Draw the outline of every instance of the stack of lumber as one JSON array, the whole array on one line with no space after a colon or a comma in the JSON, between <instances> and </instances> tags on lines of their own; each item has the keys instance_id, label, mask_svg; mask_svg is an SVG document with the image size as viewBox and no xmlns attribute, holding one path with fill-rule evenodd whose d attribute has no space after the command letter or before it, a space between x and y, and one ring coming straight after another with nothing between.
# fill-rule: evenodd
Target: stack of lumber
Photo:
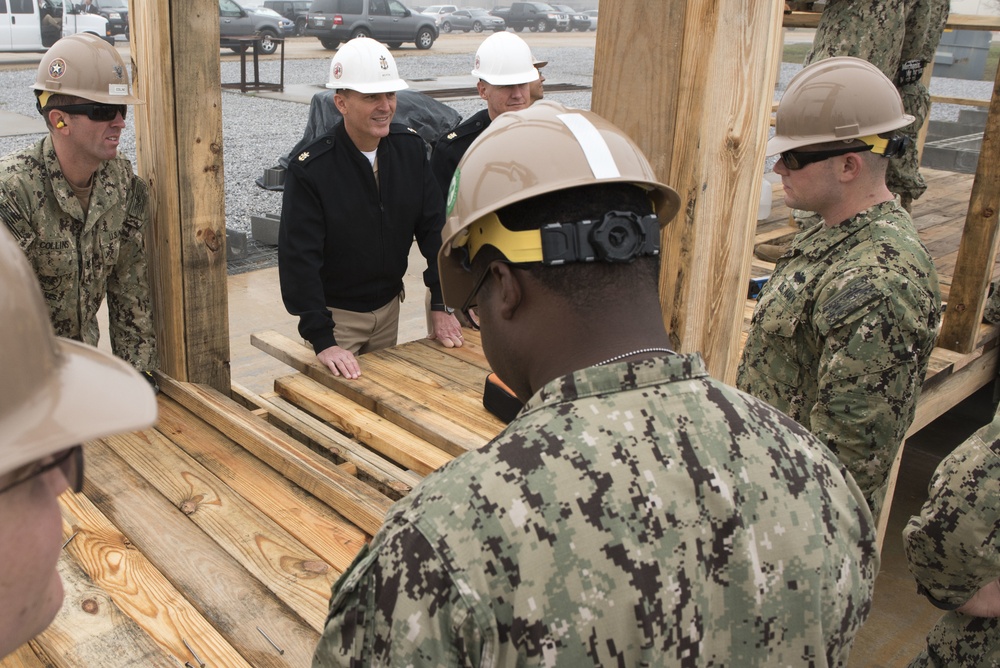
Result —
<instances>
[{"instance_id":1,"label":"stack of lumber","mask_svg":"<svg viewBox=\"0 0 1000 668\"><path fill-rule=\"evenodd\" d=\"M430 342L415 342L365 357L363 377L353 382L335 378L317 368L314 355L300 343L265 332L255 342L301 371L275 381L275 393L260 397L236 387L231 398L205 387L160 377L159 420L153 429L87 443L84 492L61 497L66 543L59 568L67 588L64 606L51 628L2 662L0 666L102 666L308 666L325 620L331 586L380 525L387 510L427 474L455 456L488 440L504 426L481 407L481 391L488 370L473 332L468 347L449 352Z\"/></svg>"}]
</instances>

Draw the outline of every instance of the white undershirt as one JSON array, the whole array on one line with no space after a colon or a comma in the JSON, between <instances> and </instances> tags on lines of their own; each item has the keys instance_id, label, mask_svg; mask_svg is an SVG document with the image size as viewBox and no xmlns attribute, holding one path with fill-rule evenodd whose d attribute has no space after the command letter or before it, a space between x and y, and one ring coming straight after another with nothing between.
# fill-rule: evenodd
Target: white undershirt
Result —
<instances>
[{"instance_id":1,"label":"white undershirt","mask_svg":"<svg viewBox=\"0 0 1000 668\"><path fill-rule=\"evenodd\" d=\"M370 164L374 167L375 159L376 159L377 149L369 152L361 151L365 157L369 160Z\"/></svg>"}]
</instances>

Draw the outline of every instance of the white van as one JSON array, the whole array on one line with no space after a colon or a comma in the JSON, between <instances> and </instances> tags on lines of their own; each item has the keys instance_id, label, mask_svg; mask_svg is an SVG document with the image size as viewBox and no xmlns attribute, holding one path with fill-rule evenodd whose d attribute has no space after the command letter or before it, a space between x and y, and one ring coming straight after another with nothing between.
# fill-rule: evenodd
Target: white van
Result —
<instances>
[{"instance_id":1,"label":"white van","mask_svg":"<svg viewBox=\"0 0 1000 668\"><path fill-rule=\"evenodd\" d=\"M96 34L113 45L114 37L110 33L107 19L97 14L83 13L80 6L69 0L0 0L0 52L43 52L62 36L86 32Z\"/></svg>"}]
</instances>

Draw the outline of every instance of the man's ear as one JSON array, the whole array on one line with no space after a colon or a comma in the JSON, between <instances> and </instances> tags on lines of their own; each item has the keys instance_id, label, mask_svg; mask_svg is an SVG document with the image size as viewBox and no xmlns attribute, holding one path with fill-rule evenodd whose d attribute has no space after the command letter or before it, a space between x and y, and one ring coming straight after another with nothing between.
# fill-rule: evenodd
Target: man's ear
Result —
<instances>
[{"instance_id":1,"label":"man's ear","mask_svg":"<svg viewBox=\"0 0 1000 668\"><path fill-rule=\"evenodd\" d=\"M514 316L521 304L523 293L524 272L513 267L505 262L495 261L490 265L489 269L495 282L494 289L497 302L497 311L502 318L509 320Z\"/></svg>"},{"instance_id":2,"label":"man's ear","mask_svg":"<svg viewBox=\"0 0 1000 668\"><path fill-rule=\"evenodd\" d=\"M479 95L482 100L487 100L486 91L486 85L481 79L477 83L477 90Z\"/></svg>"},{"instance_id":3,"label":"man's ear","mask_svg":"<svg viewBox=\"0 0 1000 668\"><path fill-rule=\"evenodd\" d=\"M855 153L849 153L844 156L843 167L840 173L843 181L852 180L856 178L862 173L865 163L865 159L861 154Z\"/></svg>"},{"instance_id":4,"label":"man's ear","mask_svg":"<svg viewBox=\"0 0 1000 668\"><path fill-rule=\"evenodd\" d=\"M346 107L346 105L343 94L339 91L336 91L333 97L333 100L335 107L341 114L343 117Z\"/></svg>"}]
</instances>

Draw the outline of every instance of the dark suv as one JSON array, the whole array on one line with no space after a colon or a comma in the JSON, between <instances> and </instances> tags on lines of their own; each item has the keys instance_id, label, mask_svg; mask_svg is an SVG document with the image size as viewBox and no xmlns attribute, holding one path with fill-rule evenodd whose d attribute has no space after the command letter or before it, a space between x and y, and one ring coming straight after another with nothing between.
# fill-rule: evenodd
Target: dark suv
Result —
<instances>
[{"instance_id":1,"label":"dark suv","mask_svg":"<svg viewBox=\"0 0 1000 668\"><path fill-rule=\"evenodd\" d=\"M306 35L317 37L326 49L335 50L342 42L361 36L370 37L385 43L391 48L398 48L404 42L414 42L418 49L429 49L440 34L433 17L413 12L397 0L313 0L309 10Z\"/></svg>"},{"instance_id":2,"label":"dark suv","mask_svg":"<svg viewBox=\"0 0 1000 668\"><path fill-rule=\"evenodd\" d=\"M293 22L295 29L295 35L304 35L308 19L308 12L310 4L310 0L264 0L263 7L268 8L278 13Z\"/></svg>"}]
</instances>

